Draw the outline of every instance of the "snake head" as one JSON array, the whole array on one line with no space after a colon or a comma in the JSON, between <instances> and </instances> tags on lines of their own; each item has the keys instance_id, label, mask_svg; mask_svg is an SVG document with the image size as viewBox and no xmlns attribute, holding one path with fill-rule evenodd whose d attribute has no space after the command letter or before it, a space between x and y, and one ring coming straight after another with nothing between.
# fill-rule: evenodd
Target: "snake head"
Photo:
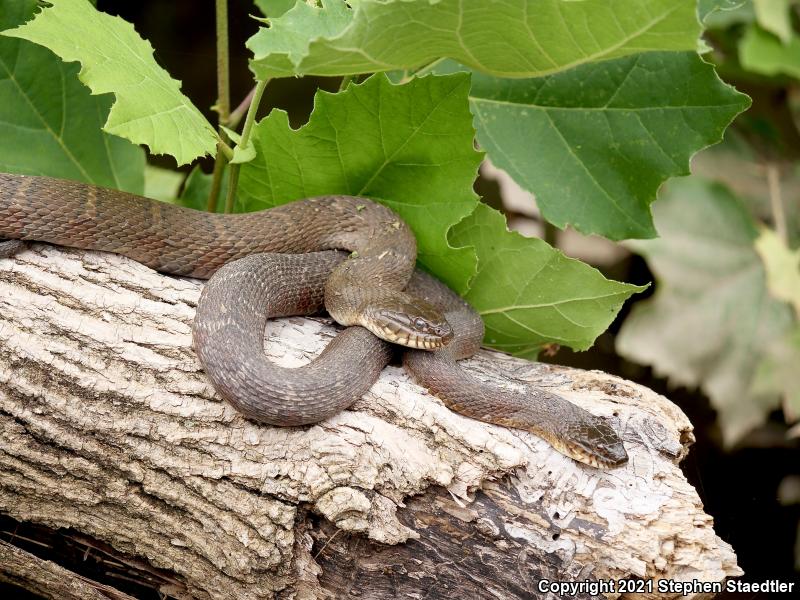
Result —
<instances>
[{"instance_id":1,"label":"snake head","mask_svg":"<svg viewBox=\"0 0 800 600\"><path fill-rule=\"evenodd\" d=\"M598 468L612 468L619 467L627 463L628 456L621 439L614 429L609 425L605 419L581 410L582 418L580 422L561 430L556 440L548 440L557 450L579 462Z\"/></svg>"},{"instance_id":2,"label":"snake head","mask_svg":"<svg viewBox=\"0 0 800 600\"><path fill-rule=\"evenodd\" d=\"M420 350L435 350L444 346L453 338L453 330L442 314L429 303L405 294L397 298L385 299L365 309L361 324L383 340Z\"/></svg>"}]
</instances>

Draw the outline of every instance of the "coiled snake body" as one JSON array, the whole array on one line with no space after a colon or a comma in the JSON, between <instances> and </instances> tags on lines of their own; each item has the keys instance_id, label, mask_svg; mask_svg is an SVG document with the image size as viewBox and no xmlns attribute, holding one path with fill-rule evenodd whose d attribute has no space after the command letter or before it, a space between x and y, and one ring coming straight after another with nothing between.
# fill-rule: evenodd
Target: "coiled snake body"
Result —
<instances>
[{"instance_id":1,"label":"coiled snake body","mask_svg":"<svg viewBox=\"0 0 800 600\"><path fill-rule=\"evenodd\" d=\"M18 240L34 240L79 248L116 252L165 273L207 278L193 326L195 348L206 371L221 395L249 418L270 424L289 426L317 422L345 408L369 389L391 357L390 341L405 345L404 364L415 379L455 411L480 420L533 431L566 455L593 466L614 467L627 462L625 450L615 431L603 420L553 394L534 387L518 392L499 389L465 373L455 362L476 353L484 334L481 319L469 305L430 275L414 270L416 243L406 224L392 211L367 199L345 196L328 196L302 200L260 212L218 216L80 183L41 177L0 174L0 239L0 258L18 251ZM314 361L299 369L283 369L269 362L263 354L263 333L267 318L318 313L324 306L338 323L349 326Z\"/></svg>"}]
</instances>

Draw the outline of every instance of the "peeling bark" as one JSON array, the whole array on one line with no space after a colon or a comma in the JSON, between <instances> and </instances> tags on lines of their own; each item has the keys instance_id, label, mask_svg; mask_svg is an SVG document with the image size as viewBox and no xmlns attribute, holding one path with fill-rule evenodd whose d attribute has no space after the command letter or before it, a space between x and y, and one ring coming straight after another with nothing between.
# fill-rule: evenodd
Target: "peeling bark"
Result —
<instances>
[{"instance_id":1,"label":"peeling bark","mask_svg":"<svg viewBox=\"0 0 800 600\"><path fill-rule=\"evenodd\" d=\"M607 472L580 465L560 455L532 434L477 422L453 413L411 381L400 367L388 366L372 390L349 409L317 426L275 429L246 421L216 395L191 350L191 323L202 282L163 276L123 257L37 245L13 258L0 260L0 512L18 520L78 531L110 545L115 551L173 573L177 582L167 593L200 599L337 598L361 594L367 598L528 598L540 596L535 583L540 579L575 580L637 577L716 581L741 574L731 548L714 534L711 518L677 466L693 440L691 424L676 406L648 389L606 374L535 364L484 350L466 366L481 377L503 381L536 381L593 412L615 419L631 458L627 467ZM299 366L322 349L337 330L322 319L287 318L271 323L266 333L266 355L285 366Z\"/></svg>"}]
</instances>

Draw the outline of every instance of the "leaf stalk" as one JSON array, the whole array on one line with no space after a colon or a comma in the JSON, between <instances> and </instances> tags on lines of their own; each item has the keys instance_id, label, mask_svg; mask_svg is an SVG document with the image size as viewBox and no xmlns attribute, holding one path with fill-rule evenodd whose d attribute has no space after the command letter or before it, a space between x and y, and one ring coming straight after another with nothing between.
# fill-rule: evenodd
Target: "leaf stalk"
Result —
<instances>
[{"instance_id":1,"label":"leaf stalk","mask_svg":"<svg viewBox=\"0 0 800 600\"><path fill-rule=\"evenodd\" d=\"M241 120L245 115L253 99L256 87L254 87L234 110L230 114L227 121L226 126L231 129L235 130Z\"/></svg>"},{"instance_id":2,"label":"leaf stalk","mask_svg":"<svg viewBox=\"0 0 800 600\"><path fill-rule=\"evenodd\" d=\"M543 227L543 238L545 242L554 248L558 248L559 234L559 230L556 226L552 224L541 216L541 220Z\"/></svg>"},{"instance_id":3,"label":"leaf stalk","mask_svg":"<svg viewBox=\"0 0 800 600\"><path fill-rule=\"evenodd\" d=\"M269 80L265 79L258 81L253 93L253 97L248 108L239 145L244 148L249 142L250 137L258 108L264 92ZM233 209L236 188L238 183L240 164L231 164L230 169L228 185L225 208L225 213L231 213Z\"/></svg>"},{"instance_id":4,"label":"leaf stalk","mask_svg":"<svg viewBox=\"0 0 800 600\"><path fill-rule=\"evenodd\" d=\"M215 0L216 16L217 70L217 101L215 107L219 117L219 123L224 124L228 122L230 111L230 85L228 23L228 11L227 0Z\"/></svg>"},{"instance_id":5,"label":"leaf stalk","mask_svg":"<svg viewBox=\"0 0 800 600\"><path fill-rule=\"evenodd\" d=\"M218 115L218 124L222 125L228 122L230 114L230 87L228 23L228 11L227 0L215 0L217 56L217 99L214 108ZM233 156L228 144L230 140L220 126L218 133L220 140L217 145L217 149L212 178L212 182L206 207L209 212L216 212L217 203L221 186L222 176L226 162Z\"/></svg>"},{"instance_id":6,"label":"leaf stalk","mask_svg":"<svg viewBox=\"0 0 800 600\"><path fill-rule=\"evenodd\" d=\"M411 74L411 78L421 77L431 72L431 71L448 57L440 57L415 71Z\"/></svg>"}]
</instances>

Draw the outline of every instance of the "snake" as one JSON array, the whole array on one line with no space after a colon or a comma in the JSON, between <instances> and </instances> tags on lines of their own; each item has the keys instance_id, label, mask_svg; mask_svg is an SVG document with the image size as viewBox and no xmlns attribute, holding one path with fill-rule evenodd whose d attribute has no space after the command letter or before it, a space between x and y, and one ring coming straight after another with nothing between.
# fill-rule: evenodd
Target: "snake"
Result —
<instances>
[{"instance_id":1,"label":"snake","mask_svg":"<svg viewBox=\"0 0 800 600\"><path fill-rule=\"evenodd\" d=\"M479 314L461 297L436 278L415 267L417 251L415 236L407 224L388 207L361 196L331 195L308 198L249 213L215 214L76 181L0 173L0 259L17 253L28 240L120 254L163 273L208 280L202 290L193 324L193 345L202 366L218 393L248 419L276 426L301 426L321 421L346 408L368 391L392 357L397 344L403 347L403 365L414 380L455 412L478 420L533 432L561 453L581 463L600 468L614 468L626 464L628 457L621 439L607 419L594 415L557 394L529 384L514 389L485 381L466 371L458 361L473 356L481 346L485 327ZM263 350L265 326L272 317L318 314L323 309L344 328L312 362L299 368L283 368L268 360Z\"/></svg>"}]
</instances>

